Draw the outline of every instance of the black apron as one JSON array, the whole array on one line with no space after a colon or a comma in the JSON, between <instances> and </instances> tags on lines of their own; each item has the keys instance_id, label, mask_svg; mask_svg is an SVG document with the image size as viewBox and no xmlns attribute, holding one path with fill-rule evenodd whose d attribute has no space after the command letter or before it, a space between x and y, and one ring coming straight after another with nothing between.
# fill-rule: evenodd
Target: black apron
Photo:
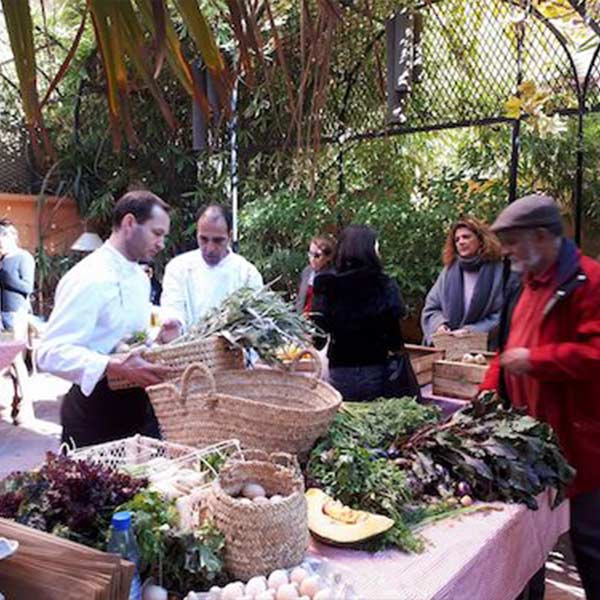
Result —
<instances>
[{"instance_id":1,"label":"black apron","mask_svg":"<svg viewBox=\"0 0 600 600\"><path fill-rule=\"evenodd\" d=\"M95 387L90 396L85 396L78 385L73 385L64 398L61 409L62 442L80 447L108 442L138 434L159 439L161 438L158 422L146 392L141 388L132 388L120 390L110 390L107 381L104 377Z\"/></svg>"}]
</instances>

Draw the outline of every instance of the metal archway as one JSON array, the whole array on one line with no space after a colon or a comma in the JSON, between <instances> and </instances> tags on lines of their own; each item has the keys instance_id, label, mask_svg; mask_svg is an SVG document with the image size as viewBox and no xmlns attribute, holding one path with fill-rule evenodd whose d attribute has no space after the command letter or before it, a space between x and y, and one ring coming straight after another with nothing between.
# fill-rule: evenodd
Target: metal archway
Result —
<instances>
[{"instance_id":1,"label":"metal archway","mask_svg":"<svg viewBox=\"0 0 600 600\"><path fill-rule=\"evenodd\" d=\"M528 79L545 88L549 88L560 101L555 106L556 113L577 116L576 174L573 189L575 240L580 243L585 150L583 132L585 114L600 111L600 45L597 46L584 77L578 70L567 40L553 23L532 7L530 0L433 0L418 7L424 21L421 43L423 65L421 79L413 85L406 107L406 121L391 126L387 121L385 91L379 83L383 53L384 23L364 41L364 50L355 64L347 64L338 69L347 84L329 103L322 142L340 144L340 187L343 188L343 146L345 142L459 127L504 123L512 125L512 137L509 200L516 198L521 121L507 118L504 113L504 103L522 80ZM451 4L464 6L463 19L459 23L447 21ZM523 11L526 17L522 24L510 23L515 9ZM600 39L600 29L592 15L588 15L588 24Z\"/></svg>"}]
</instances>

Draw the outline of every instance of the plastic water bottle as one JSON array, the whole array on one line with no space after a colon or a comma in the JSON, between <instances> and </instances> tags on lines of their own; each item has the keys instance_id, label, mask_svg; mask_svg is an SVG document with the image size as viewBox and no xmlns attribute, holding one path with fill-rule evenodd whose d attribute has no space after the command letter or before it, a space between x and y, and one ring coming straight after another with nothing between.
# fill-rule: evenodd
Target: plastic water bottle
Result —
<instances>
[{"instance_id":1,"label":"plastic water bottle","mask_svg":"<svg viewBox=\"0 0 600 600\"><path fill-rule=\"evenodd\" d=\"M129 600L141 600L141 581L139 572L140 560L139 552L132 528L131 515L130 511L121 511L113 514L111 525L111 533L107 548L108 552L120 555L123 558L135 564L135 571L130 590Z\"/></svg>"}]
</instances>

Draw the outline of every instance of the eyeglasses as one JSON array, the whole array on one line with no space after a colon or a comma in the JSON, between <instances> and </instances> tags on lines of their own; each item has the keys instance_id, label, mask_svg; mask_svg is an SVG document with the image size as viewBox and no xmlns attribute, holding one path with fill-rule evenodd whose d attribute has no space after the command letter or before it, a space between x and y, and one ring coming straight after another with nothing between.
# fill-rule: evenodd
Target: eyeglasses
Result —
<instances>
[{"instance_id":1,"label":"eyeglasses","mask_svg":"<svg viewBox=\"0 0 600 600\"><path fill-rule=\"evenodd\" d=\"M307 253L309 258L313 258L318 259L322 257L323 255L323 253L317 252L312 252L310 251Z\"/></svg>"}]
</instances>

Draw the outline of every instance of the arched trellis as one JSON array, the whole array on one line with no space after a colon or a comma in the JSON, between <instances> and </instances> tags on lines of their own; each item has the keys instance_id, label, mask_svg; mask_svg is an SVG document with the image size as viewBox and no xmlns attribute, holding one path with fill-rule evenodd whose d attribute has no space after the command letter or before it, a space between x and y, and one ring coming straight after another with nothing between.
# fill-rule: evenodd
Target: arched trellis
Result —
<instances>
[{"instance_id":1,"label":"arched trellis","mask_svg":"<svg viewBox=\"0 0 600 600\"><path fill-rule=\"evenodd\" d=\"M381 83L381 64L385 62L385 39L384 22L364 44L359 60L340 69L346 82L330 100L324 121L322 141L339 144L340 189L343 189L343 149L346 142L451 128L503 123L512 125L511 163L509 183L509 200L516 199L521 121L505 116L504 104L520 82L527 79L554 92L556 113L577 117L576 171L573 190L575 238L579 244L581 238L584 153L583 131L585 114L600 111L600 45L596 46L586 74L579 73L568 41L554 23L534 8L528 0L458 0L466 8L461 23L447 21L453 12L447 8L457 0L431 0L416 9L424 19L420 47L423 64L420 80L413 85L406 106L406 121L393 125L388 124L384 89ZM597 16L588 14L587 23L600 39L600 27L593 18ZM515 9L523 11L525 19L514 24L513 19Z\"/></svg>"}]
</instances>

